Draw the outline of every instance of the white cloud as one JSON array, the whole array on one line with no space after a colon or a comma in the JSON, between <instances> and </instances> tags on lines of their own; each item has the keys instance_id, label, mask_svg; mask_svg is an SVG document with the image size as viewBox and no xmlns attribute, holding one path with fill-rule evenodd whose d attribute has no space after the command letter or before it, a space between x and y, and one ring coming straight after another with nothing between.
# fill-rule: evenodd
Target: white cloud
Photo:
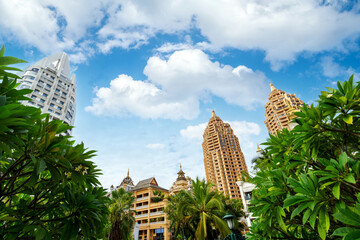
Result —
<instances>
[{"instance_id":1,"label":"white cloud","mask_svg":"<svg viewBox=\"0 0 360 240\"><path fill-rule=\"evenodd\" d=\"M223 65L217 62L212 62L206 54L200 50L188 49L190 50L175 51L166 61L157 56L151 57L148 61L143 73L148 77L145 81L135 80L130 76L122 75L111 81L110 87L104 87L95 90L97 96L93 100L93 104L85 109L98 115L110 115L125 116L128 114L133 114L145 118L183 119L194 119L199 113L199 105L201 101L211 98L212 95L222 98L229 103L241 106L247 109L252 109L257 105L266 103L267 90L268 88L266 78L263 73L254 71L244 66L239 66L235 68L228 65Z\"/></svg>"},{"instance_id":2,"label":"white cloud","mask_svg":"<svg viewBox=\"0 0 360 240\"><path fill-rule=\"evenodd\" d=\"M145 147L152 150L157 150L164 149L165 147L165 145L160 143L153 143L151 144L147 144Z\"/></svg>"},{"instance_id":3,"label":"white cloud","mask_svg":"<svg viewBox=\"0 0 360 240\"><path fill-rule=\"evenodd\" d=\"M325 76L331 78L339 77L343 78L345 78L341 80L345 80L353 74L357 76L359 76L359 73L355 72L357 71L351 67L347 68L347 69L338 63L334 61L333 57L327 56L321 59L320 65L322 69L324 77Z\"/></svg>"},{"instance_id":4,"label":"white cloud","mask_svg":"<svg viewBox=\"0 0 360 240\"><path fill-rule=\"evenodd\" d=\"M112 13L107 23L98 33L105 39L113 38L122 40L121 34L118 38L117 33L132 32L142 32L149 38L158 33L177 33L185 32L194 26L200 30L202 35L208 39L210 44L218 48L232 47L244 50L257 49L266 51L266 60L271 62L273 69L277 70L282 67L285 62L292 62L300 52L318 52L326 50L345 50L344 41L358 38L360 31L360 26L352 24L360 21L360 15L355 11L343 11L341 2L329 1L323 4L316 0L305 0L300 2L295 0L287 1L278 0L274 1L261 0L257 1L250 1L222 0L209 2L204 0L193 1L187 0L167 2L159 1L123 1L120 7Z\"/></svg>"},{"instance_id":5,"label":"white cloud","mask_svg":"<svg viewBox=\"0 0 360 240\"><path fill-rule=\"evenodd\" d=\"M358 39L360 32L360 24L353 24L360 21L359 6L346 1L291 0L287 1L277 0L272 1L262 0L252 1L222 0L214 1L200 0L196 1L188 0L156 1L136 0L122 0L121 2L113 0L92 1L80 0L76 1L66 0L61 1L41 0L14 0L10 1L0 0L0 25L2 29L1 36L11 40L15 39L25 45L33 46L47 54L62 50L71 51L84 41L91 38L102 53L110 52L112 48L135 48L147 43L149 39L159 34L189 34L190 30L197 28L207 42L196 43L191 46L187 43L160 47L159 51L169 51L170 46L174 50L186 49L190 47L213 51L228 47L244 50L261 50L265 52L266 60L271 62L273 69L277 70L285 64L296 60L297 55L306 52L315 53L329 50L346 51L354 40ZM89 57L85 48L80 58L80 52L77 59L83 59Z\"/></svg>"}]
</instances>

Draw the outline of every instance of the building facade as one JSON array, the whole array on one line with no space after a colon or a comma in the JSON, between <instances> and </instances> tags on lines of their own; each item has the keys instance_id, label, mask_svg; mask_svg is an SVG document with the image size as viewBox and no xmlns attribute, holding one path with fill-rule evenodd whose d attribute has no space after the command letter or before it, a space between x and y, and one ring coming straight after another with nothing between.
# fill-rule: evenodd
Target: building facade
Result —
<instances>
[{"instance_id":1,"label":"building facade","mask_svg":"<svg viewBox=\"0 0 360 240\"><path fill-rule=\"evenodd\" d=\"M182 190L190 191L192 189L191 178L189 177L185 177L185 173L183 172L181 164L180 165L180 169L178 173L177 172L178 176L176 180L172 185L170 189L170 194L172 195L177 193L181 191Z\"/></svg>"},{"instance_id":2,"label":"building facade","mask_svg":"<svg viewBox=\"0 0 360 240\"><path fill-rule=\"evenodd\" d=\"M297 98L295 94L289 94L281 90L275 88L273 84L270 84L271 92L268 99L269 99L268 103L265 106L265 115L266 119L265 124L269 133L273 135L278 131L280 131L285 128L290 130L296 125L293 123L291 123L291 120L296 117L293 112L299 111L299 107L303 106L303 101Z\"/></svg>"},{"instance_id":3,"label":"building facade","mask_svg":"<svg viewBox=\"0 0 360 240\"><path fill-rule=\"evenodd\" d=\"M228 123L224 123L212 110L212 115L206 128L203 135L204 140L202 144L204 157L204 165L206 173L206 178L208 182L211 182L216 185L217 190L234 199L240 199L241 195L238 187L236 183L237 179L241 177L241 172L248 172L244 157L237 137Z\"/></svg>"},{"instance_id":4,"label":"building facade","mask_svg":"<svg viewBox=\"0 0 360 240\"><path fill-rule=\"evenodd\" d=\"M59 53L42 59L25 70L21 80L20 81L19 89L30 89L34 91L27 96L32 99L28 101L23 101L24 105L32 106L40 108L43 113L50 113L50 119L56 119L61 120L67 124L72 126L74 125L76 109L76 76L73 74L70 78L70 65L68 57L65 53Z\"/></svg>"},{"instance_id":5,"label":"building facade","mask_svg":"<svg viewBox=\"0 0 360 240\"><path fill-rule=\"evenodd\" d=\"M238 181L237 184L239 187L242 201L243 205L244 217L240 220L246 223L247 227L251 227L251 221L253 221L255 219L252 214L249 210L250 203L252 196L252 192L256 185L251 183L242 181Z\"/></svg>"},{"instance_id":6,"label":"building facade","mask_svg":"<svg viewBox=\"0 0 360 240\"><path fill-rule=\"evenodd\" d=\"M133 194L136 200L134 206L132 210L136 211L135 220L136 222L135 231L139 230L137 235L139 240L170 240L171 234L169 230L170 224L164 211L167 203L167 198L169 194L168 190L159 186L158 185L155 178L153 176L152 178L146 179L139 182L135 187L130 190Z\"/></svg>"}]
</instances>

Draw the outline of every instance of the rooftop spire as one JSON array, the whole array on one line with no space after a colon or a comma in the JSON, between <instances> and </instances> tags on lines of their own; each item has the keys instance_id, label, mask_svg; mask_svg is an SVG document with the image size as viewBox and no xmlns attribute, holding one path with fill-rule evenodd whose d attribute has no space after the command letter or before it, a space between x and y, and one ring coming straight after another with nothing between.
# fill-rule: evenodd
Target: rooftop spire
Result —
<instances>
[{"instance_id":1,"label":"rooftop spire","mask_svg":"<svg viewBox=\"0 0 360 240\"><path fill-rule=\"evenodd\" d=\"M270 83L271 93L273 90L277 90L276 89L272 83Z\"/></svg>"},{"instance_id":2,"label":"rooftop spire","mask_svg":"<svg viewBox=\"0 0 360 240\"><path fill-rule=\"evenodd\" d=\"M129 177L129 169L128 167L127 177Z\"/></svg>"},{"instance_id":3,"label":"rooftop spire","mask_svg":"<svg viewBox=\"0 0 360 240\"><path fill-rule=\"evenodd\" d=\"M212 112L212 117L216 117L215 111L213 109Z\"/></svg>"}]
</instances>

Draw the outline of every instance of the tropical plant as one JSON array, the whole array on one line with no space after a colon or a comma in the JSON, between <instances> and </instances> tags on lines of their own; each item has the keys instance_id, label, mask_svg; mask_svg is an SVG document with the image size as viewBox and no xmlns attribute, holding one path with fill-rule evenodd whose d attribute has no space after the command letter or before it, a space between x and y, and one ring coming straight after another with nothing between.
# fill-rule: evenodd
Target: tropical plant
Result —
<instances>
[{"instance_id":1,"label":"tropical plant","mask_svg":"<svg viewBox=\"0 0 360 240\"><path fill-rule=\"evenodd\" d=\"M153 193L153 197L151 199L152 202L156 203L162 201L163 201L165 196L163 192L159 190L154 190Z\"/></svg>"},{"instance_id":2,"label":"tropical plant","mask_svg":"<svg viewBox=\"0 0 360 240\"><path fill-rule=\"evenodd\" d=\"M135 201L135 197L133 196L131 192L127 192L122 188L111 192L111 204L109 205L110 215L109 220L110 218L110 225L111 225L109 233L109 240L117 240L121 239L126 240L132 239L132 230L134 226L135 220L134 216L135 211L129 209L133 206Z\"/></svg>"},{"instance_id":3,"label":"tropical plant","mask_svg":"<svg viewBox=\"0 0 360 240\"><path fill-rule=\"evenodd\" d=\"M269 138L263 145L267 146L264 150L263 157L256 160L258 170L252 182L256 184L256 188L253 192L252 205L250 209L257 218L253 223L248 239L356 239L360 239L360 147L360 122L359 118L360 108L360 83L353 83L353 76L347 81L337 83L337 89L329 88L320 94L317 106L303 106L300 112L295 113L298 117L294 120L297 125L292 131L284 130Z\"/></svg>"},{"instance_id":4,"label":"tropical plant","mask_svg":"<svg viewBox=\"0 0 360 240\"><path fill-rule=\"evenodd\" d=\"M5 239L66 239L103 237L104 233L104 227L107 221L108 210L106 206L107 199L104 190L97 179L99 171L91 160L95 152L86 149L83 144L75 144L71 137L64 134L71 127L57 120L50 121L48 114L41 114L40 109L24 106L19 102L30 100L24 95L32 92L27 89L17 90L16 75L7 71L18 71L19 69L7 66L16 63L25 62L14 57L4 56L5 49L3 46L0 51L0 235Z\"/></svg>"},{"instance_id":5,"label":"tropical plant","mask_svg":"<svg viewBox=\"0 0 360 240\"><path fill-rule=\"evenodd\" d=\"M183 234L185 227L195 230L195 239L212 239L218 236L213 236L213 229L217 229L216 234L219 233L224 237L231 232L222 218L225 214L225 205L221 196L218 192L210 189L213 185L197 178L196 181L192 180L193 191L182 191L176 195L173 199L176 199L175 205L171 203L172 199L170 199L171 209L177 212L171 215L168 215L169 219L174 222L176 233ZM186 234L185 237L189 237Z\"/></svg>"}]
</instances>

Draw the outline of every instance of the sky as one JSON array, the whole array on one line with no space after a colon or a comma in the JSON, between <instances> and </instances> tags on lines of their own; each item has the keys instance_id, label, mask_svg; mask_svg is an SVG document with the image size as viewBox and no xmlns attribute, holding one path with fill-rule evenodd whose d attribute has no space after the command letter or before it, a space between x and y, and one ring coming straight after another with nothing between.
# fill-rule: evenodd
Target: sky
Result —
<instances>
[{"instance_id":1,"label":"sky","mask_svg":"<svg viewBox=\"0 0 360 240\"><path fill-rule=\"evenodd\" d=\"M196 0L101 0L95 1L73 0L0 0L0 43L5 45L7 55L24 59L29 62L19 66L23 69L46 56L63 51L67 53L71 62L71 68L77 79L77 109L73 136L78 143L83 142L88 148L97 150L97 156L93 159L102 171L101 182L105 188L119 185L129 169L134 183L146 178L155 177L161 187L169 188L175 180L181 163L185 173L192 178L205 178L202 148L202 135L213 109L224 122L229 122L238 137L247 165L251 170L251 161L256 155L256 145L266 141L268 133L264 124L264 107L270 92L269 84L273 83L277 88L296 95L307 104L316 104L317 95L327 87L334 87L337 81L347 80L352 73L359 80L360 6L359 1L335 0L220 0L214 1Z\"/></svg>"}]
</instances>

